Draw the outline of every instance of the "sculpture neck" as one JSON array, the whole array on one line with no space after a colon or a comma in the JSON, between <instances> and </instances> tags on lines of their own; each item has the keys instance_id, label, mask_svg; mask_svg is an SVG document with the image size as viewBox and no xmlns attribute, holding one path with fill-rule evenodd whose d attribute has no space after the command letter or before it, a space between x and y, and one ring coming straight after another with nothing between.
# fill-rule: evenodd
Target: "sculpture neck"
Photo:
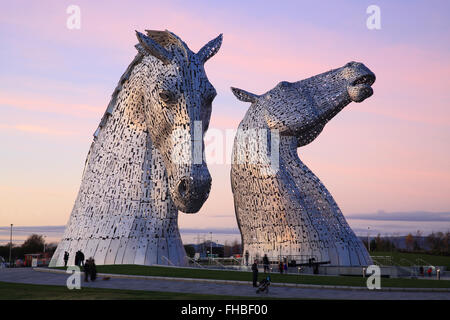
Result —
<instances>
[{"instance_id":1,"label":"sculpture neck","mask_svg":"<svg viewBox=\"0 0 450 320\"><path fill-rule=\"evenodd\" d=\"M303 179L303 177L311 178L315 181L316 187L324 187L320 181L314 173L303 163L299 157L297 152L298 146L298 138L294 136L280 136L280 166L281 170L285 170L293 177L297 179Z\"/></svg>"},{"instance_id":2,"label":"sculpture neck","mask_svg":"<svg viewBox=\"0 0 450 320\"><path fill-rule=\"evenodd\" d=\"M288 160L292 160L292 158L298 158L297 150L298 148L298 138L294 136L288 136L280 135L280 158L282 158Z\"/></svg>"}]
</instances>

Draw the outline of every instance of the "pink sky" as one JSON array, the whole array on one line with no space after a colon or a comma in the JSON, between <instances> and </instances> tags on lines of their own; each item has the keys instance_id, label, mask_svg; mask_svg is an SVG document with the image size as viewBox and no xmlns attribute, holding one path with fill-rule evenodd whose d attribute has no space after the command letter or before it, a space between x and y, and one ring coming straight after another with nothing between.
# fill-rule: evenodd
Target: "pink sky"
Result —
<instances>
[{"instance_id":1,"label":"pink sky","mask_svg":"<svg viewBox=\"0 0 450 320\"><path fill-rule=\"evenodd\" d=\"M84 161L94 132L119 78L135 54L135 29L171 30L181 37L194 51L219 34L224 34L223 46L218 54L206 64L206 71L218 94L213 106L211 127L230 130L237 127L248 106L234 98L228 87L236 86L259 94L271 89L281 80L296 81L343 65L352 60L363 62L377 75L373 97L360 104L352 104L332 120L314 142L299 150L300 157L326 185L346 216L375 212L450 211L450 123L449 92L450 76L449 23L446 15L450 8L446 1L415 2L406 6L378 0L382 15L382 30L367 30L366 23L368 2L360 1L337 5L332 1L319 4L298 1L267 4L251 1L245 4L235 1L212 4L208 1L174 2L167 4L153 4L149 1L106 2L96 1L41 1L37 3L15 1L3 5L0 18L2 40L0 86L0 225L62 225L67 222L80 182ZM229 177L229 165L209 165L214 182L210 198L197 215L180 215L180 227L189 228L236 227ZM66 7L75 3L81 8L81 30L66 29ZM354 222L356 227L369 226L371 221ZM441 223L436 228L450 228L450 222Z\"/></svg>"}]
</instances>

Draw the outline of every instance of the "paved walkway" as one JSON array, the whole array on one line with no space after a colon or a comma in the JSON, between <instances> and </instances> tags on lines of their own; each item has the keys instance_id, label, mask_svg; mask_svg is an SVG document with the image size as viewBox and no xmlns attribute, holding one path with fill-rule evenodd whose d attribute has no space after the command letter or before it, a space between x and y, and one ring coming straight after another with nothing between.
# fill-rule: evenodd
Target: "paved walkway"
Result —
<instances>
[{"instance_id":1,"label":"paved walkway","mask_svg":"<svg viewBox=\"0 0 450 320\"><path fill-rule=\"evenodd\" d=\"M203 282L194 282L167 280L148 280L116 278L111 278L110 280L104 281L100 279L95 282L82 283L82 287L88 287L118 289L139 290L171 292L178 292L253 297L258 297L253 287L245 285L233 284L222 284ZM279 287L271 286L270 293L266 296L281 298L340 299L364 299L375 300L404 299L409 300L418 299L433 300L440 299L450 300L450 292L402 292L353 290L304 288L286 287ZM69 275L35 271L30 268L19 268L15 269L0 269L0 281L20 283L55 285L66 286L66 281Z\"/></svg>"}]
</instances>

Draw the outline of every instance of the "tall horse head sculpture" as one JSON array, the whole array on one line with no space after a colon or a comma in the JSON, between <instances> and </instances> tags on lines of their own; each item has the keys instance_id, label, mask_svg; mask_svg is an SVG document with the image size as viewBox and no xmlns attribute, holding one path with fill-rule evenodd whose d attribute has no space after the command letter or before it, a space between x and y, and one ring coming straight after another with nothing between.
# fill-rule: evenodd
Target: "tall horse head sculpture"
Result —
<instances>
[{"instance_id":1,"label":"tall horse head sculpture","mask_svg":"<svg viewBox=\"0 0 450 320\"><path fill-rule=\"evenodd\" d=\"M241 233L244 251L249 251L250 260L267 254L276 260L288 256L297 261L307 261L314 258L316 262L329 263L336 265L366 265L371 263L371 259L363 245L350 228L332 196L321 182L300 160L297 153L297 148L312 142L322 131L326 123L351 102L362 102L373 94L371 86L375 80L375 75L361 63L351 62L340 68L329 71L298 82L281 82L273 89L262 95L258 95L236 88L231 89L239 100L252 103L240 125L234 143L231 177L236 215ZM247 132L256 130L263 131L264 145L270 147L261 148L259 139L253 139ZM253 161L255 149L260 153L260 162ZM277 168L267 161L269 159L277 159Z\"/></svg>"},{"instance_id":2,"label":"tall horse head sculpture","mask_svg":"<svg viewBox=\"0 0 450 320\"><path fill-rule=\"evenodd\" d=\"M180 237L177 219L179 210L186 213L196 213L208 197L212 180L203 156L203 136L208 128L213 100L217 93L206 76L204 63L218 52L222 42L221 34L194 54L180 38L171 32L147 30L146 34L135 32L139 42L136 46L138 53L121 78L97 130L87 157L81 185L71 216L63 237L52 259L51 265L63 265L63 252L68 251L70 256L69 264L73 263L75 252L80 250L88 257L94 257L97 264L165 264L184 265L186 256Z\"/></svg>"}]
</instances>

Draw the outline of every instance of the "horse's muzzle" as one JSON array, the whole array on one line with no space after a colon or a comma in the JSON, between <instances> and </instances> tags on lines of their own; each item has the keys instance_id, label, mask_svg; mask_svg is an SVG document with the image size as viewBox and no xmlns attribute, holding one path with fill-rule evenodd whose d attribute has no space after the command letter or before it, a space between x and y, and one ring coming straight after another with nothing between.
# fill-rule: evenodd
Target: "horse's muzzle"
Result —
<instances>
[{"instance_id":1,"label":"horse's muzzle","mask_svg":"<svg viewBox=\"0 0 450 320\"><path fill-rule=\"evenodd\" d=\"M185 213L194 213L198 212L204 203L208 198L211 187L211 177L208 172L202 176L197 178L189 177L184 177L179 180L175 187L173 194L173 199L175 204L179 210Z\"/></svg>"}]
</instances>

